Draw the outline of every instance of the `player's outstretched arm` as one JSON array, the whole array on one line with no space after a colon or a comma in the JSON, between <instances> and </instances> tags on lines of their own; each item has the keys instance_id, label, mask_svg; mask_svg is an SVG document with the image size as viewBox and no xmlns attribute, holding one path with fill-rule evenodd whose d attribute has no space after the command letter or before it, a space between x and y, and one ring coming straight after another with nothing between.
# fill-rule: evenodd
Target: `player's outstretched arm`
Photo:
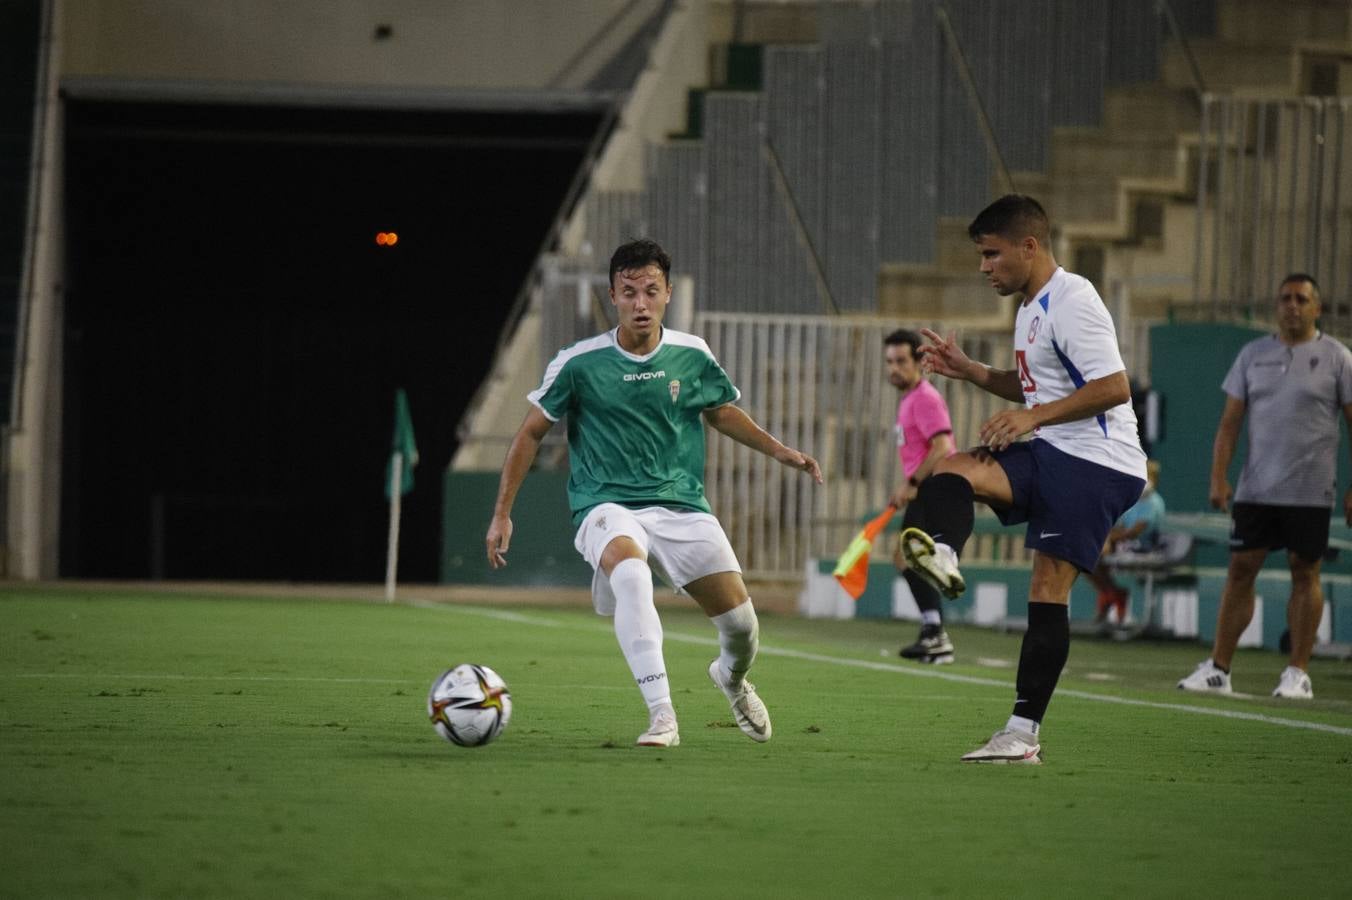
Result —
<instances>
[{"instance_id":1,"label":"player's outstretched arm","mask_svg":"<svg viewBox=\"0 0 1352 900\"><path fill-rule=\"evenodd\" d=\"M1221 511L1228 511L1232 490L1228 477L1228 471L1238 440L1246 408L1245 401L1227 395L1226 400L1213 442L1213 457L1210 475L1209 500L1212 507Z\"/></svg>"},{"instance_id":2,"label":"player's outstretched arm","mask_svg":"<svg viewBox=\"0 0 1352 900\"><path fill-rule=\"evenodd\" d=\"M537 407L532 407L513 439L505 458L501 475L498 495L486 537L486 551L491 568L497 569L506 565L505 555L509 549L513 528L510 514L517 493L536 456L541 442L553 423Z\"/></svg>"},{"instance_id":3,"label":"player's outstretched arm","mask_svg":"<svg viewBox=\"0 0 1352 900\"><path fill-rule=\"evenodd\" d=\"M970 359L961 349L956 341L956 332L951 332L946 339L929 328L922 328L921 333L930 343L918 348L924 373L937 374L958 380L966 380L991 393L1013 402L1024 402L1023 391L1016 370L998 370Z\"/></svg>"},{"instance_id":4,"label":"player's outstretched arm","mask_svg":"<svg viewBox=\"0 0 1352 900\"><path fill-rule=\"evenodd\" d=\"M758 425L751 417L738 407L731 403L705 410L704 419L714 428L738 442L768 456L785 465L809 473L819 485L823 480L819 464L814 458L785 445Z\"/></svg>"}]
</instances>

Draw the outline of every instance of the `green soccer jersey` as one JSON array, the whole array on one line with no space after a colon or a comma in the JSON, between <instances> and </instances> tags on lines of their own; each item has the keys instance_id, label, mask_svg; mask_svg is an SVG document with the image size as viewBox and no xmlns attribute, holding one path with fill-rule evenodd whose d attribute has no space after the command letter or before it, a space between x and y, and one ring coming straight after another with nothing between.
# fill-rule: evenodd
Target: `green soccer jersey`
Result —
<instances>
[{"instance_id":1,"label":"green soccer jersey","mask_svg":"<svg viewBox=\"0 0 1352 900\"><path fill-rule=\"evenodd\" d=\"M705 439L702 411L735 401L741 396L704 341L696 336L664 328L657 348L645 357L628 353L619 346L615 330L582 341L561 351L548 365L541 386L527 396L552 422L567 414L571 472L568 490L574 524L579 524L591 508L607 501L633 508L656 506L711 512L704 493Z\"/></svg>"}]
</instances>

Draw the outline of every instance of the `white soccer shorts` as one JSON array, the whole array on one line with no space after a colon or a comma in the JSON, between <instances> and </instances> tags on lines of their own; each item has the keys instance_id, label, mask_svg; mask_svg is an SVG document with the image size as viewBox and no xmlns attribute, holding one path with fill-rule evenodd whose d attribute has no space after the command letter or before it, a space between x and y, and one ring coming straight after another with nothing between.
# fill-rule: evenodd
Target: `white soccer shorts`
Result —
<instances>
[{"instance_id":1,"label":"white soccer shorts","mask_svg":"<svg viewBox=\"0 0 1352 900\"><path fill-rule=\"evenodd\" d=\"M605 549L615 537L626 536L635 541L645 554L649 566L665 581L679 591L685 585L710 574L742 571L731 545L718 520L712 514L659 507L632 509L606 502L590 510L576 533L574 546L594 570L592 593L595 610L600 615L614 615L616 601L607 577L600 568L600 561Z\"/></svg>"}]
</instances>

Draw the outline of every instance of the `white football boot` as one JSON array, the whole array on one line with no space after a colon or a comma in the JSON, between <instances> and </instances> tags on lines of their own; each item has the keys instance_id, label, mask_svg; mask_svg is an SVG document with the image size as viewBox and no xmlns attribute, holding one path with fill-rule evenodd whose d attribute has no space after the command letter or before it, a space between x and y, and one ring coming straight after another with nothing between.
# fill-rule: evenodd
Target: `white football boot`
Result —
<instances>
[{"instance_id":1,"label":"white football boot","mask_svg":"<svg viewBox=\"0 0 1352 900\"><path fill-rule=\"evenodd\" d=\"M956 552L947 544L937 543L923 530L913 527L903 530L900 536L903 554L909 567L932 584L948 599L956 599L965 592L965 581L959 570Z\"/></svg>"},{"instance_id":2,"label":"white football boot","mask_svg":"<svg viewBox=\"0 0 1352 900\"><path fill-rule=\"evenodd\" d=\"M1202 693L1229 694L1233 693L1230 675L1216 667L1212 659L1209 658L1199 665L1194 672L1177 683L1177 688L1186 691Z\"/></svg>"},{"instance_id":3,"label":"white football boot","mask_svg":"<svg viewBox=\"0 0 1352 900\"><path fill-rule=\"evenodd\" d=\"M772 737L772 728L767 709L759 697L754 686L745 680L736 688L729 687L723 678L718 658L711 662L708 671L711 679L725 695L729 702L736 722L743 732L757 742L766 742Z\"/></svg>"},{"instance_id":4,"label":"white football boot","mask_svg":"<svg viewBox=\"0 0 1352 900\"><path fill-rule=\"evenodd\" d=\"M1021 730L1005 728L995 733L985 745L961 757L962 762L1038 765L1042 762L1040 743L1035 735Z\"/></svg>"},{"instance_id":5,"label":"white football boot","mask_svg":"<svg viewBox=\"0 0 1352 900\"><path fill-rule=\"evenodd\" d=\"M1290 699L1313 699L1313 694L1311 681L1307 673L1301 669L1293 666L1288 666L1282 672L1277 686L1271 696Z\"/></svg>"},{"instance_id":6,"label":"white football boot","mask_svg":"<svg viewBox=\"0 0 1352 900\"><path fill-rule=\"evenodd\" d=\"M676 746L680 743L677 722L673 714L663 711L653 717L648 730L637 738L636 745L650 747L671 747Z\"/></svg>"}]
</instances>

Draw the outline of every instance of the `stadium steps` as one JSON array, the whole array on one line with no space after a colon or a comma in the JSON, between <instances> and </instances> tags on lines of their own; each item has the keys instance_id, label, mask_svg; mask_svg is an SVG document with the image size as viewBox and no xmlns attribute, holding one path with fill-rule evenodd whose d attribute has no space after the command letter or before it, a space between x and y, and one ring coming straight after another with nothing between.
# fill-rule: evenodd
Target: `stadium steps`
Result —
<instances>
[{"instance_id":1,"label":"stadium steps","mask_svg":"<svg viewBox=\"0 0 1352 900\"><path fill-rule=\"evenodd\" d=\"M1103 252L1103 270L1120 274L1149 273L1149 279L1135 279L1132 290L1133 314L1147 319L1167 315L1171 305L1190 302L1196 215L1196 164L1200 120L1188 61L1180 46L1172 42L1165 48L1158 82L1108 91L1102 129L1058 129L1053 138L1049 201L1066 242L1078 248L1097 243ZM1283 7L1281 16L1273 16L1271 4L1239 0L1229 0L1217 5L1217 38L1191 41L1189 46L1208 90L1240 96L1275 98L1333 91L1352 92L1352 6L1327 0L1300 0Z\"/></svg>"},{"instance_id":2,"label":"stadium steps","mask_svg":"<svg viewBox=\"0 0 1352 900\"><path fill-rule=\"evenodd\" d=\"M1133 315L1149 318L1163 317L1172 305L1191 300L1196 214L1196 164L1200 118L1188 56L1172 41L1163 50L1158 81L1111 88L1105 94L1101 127L1060 127L1053 131L1047 172L1011 172L1017 190L1043 198L1058 229L1062 263L1092 278L1104 292L1108 278L1130 279ZM1352 93L1352 7L1340 0L1294 0L1274 16L1272 4L1258 0L1221 0L1217 7L1217 37L1190 41L1189 47L1209 91L1248 96L1279 97L1328 92ZM971 319L1005 313L991 308L989 290L975 274L976 264L963 220L936 222L936 255L932 264L884 264L879 275L881 313L901 317Z\"/></svg>"},{"instance_id":3,"label":"stadium steps","mask_svg":"<svg viewBox=\"0 0 1352 900\"><path fill-rule=\"evenodd\" d=\"M1292 70L1296 57L1292 48L1268 42L1252 43L1218 39L1195 40L1189 44L1203 81L1209 91L1222 92L1259 87L1284 93L1294 93ZM1166 48L1161 64L1161 78L1166 85L1184 88L1193 86L1192 72L1185 53L1179 45L1172 43Z\"/></svg>"},{"instance_id":4,"label":"stadium steps","mask_svg":"<svg viewBox=\"0 0 1352 900\"><path fill-rule=\"evenodd\" d=\"M1309 40L1321 40L1340 34L1352 40L1352 7L1343 0L1303 0L1282 3L1278 16L1271 0L1222 0L1217 9L1217 34L1221 39L1239 42L1277 42L1293 44Z\"/></svg>"}]
</instances>

